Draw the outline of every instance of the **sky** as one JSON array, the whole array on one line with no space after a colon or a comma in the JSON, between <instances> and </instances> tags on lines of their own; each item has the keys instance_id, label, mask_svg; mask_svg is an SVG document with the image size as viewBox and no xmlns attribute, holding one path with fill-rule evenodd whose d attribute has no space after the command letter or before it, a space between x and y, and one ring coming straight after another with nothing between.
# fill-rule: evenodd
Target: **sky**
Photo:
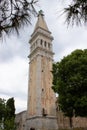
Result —
<instances>
[{"instance_id":1,"label":"sky","mask_svg":"<svg viewBox=\"0 0 87 130\"><path fill-rule=\"evenodd\" d=\"M20 33L18 37L15 33L14 33L9 36L10 37L5 36L3 40L0 41L0 98L8 99L12 97L14 97L15 101L16 113L20 112L27 109L27 92L28 88L29 68L29 61L28 56L30 51L29 47L29 40L32 33L34 29L35 24L37 20L37 17L31 20L32 24L24 27L20 29ZM41 8L44 12L45 18L45 20L49 29L52 33L53 38L54 36L53 45L53 50L55 54L54 57L54 61L59 61L65 56L66 56L76 49L87 49L87 28L86 26L76 27L77 26L71 27L70 25L68 28L66 23L65 25L65 15L60 16L63 9L63 8L67 6L68 2L67 3L62 0L57 0L49 2L51 1L49 0L39 0L39 1L36 7L39 11Z\"/></svg>"}]
</instances>

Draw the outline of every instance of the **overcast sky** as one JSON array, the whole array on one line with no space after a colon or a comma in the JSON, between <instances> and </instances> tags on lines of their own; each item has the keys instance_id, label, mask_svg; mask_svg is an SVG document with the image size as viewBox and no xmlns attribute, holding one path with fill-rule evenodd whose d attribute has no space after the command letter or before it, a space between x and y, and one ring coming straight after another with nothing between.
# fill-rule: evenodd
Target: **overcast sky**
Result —
<instances>
[{"instance_id":1,"label":"overcast sky","mask_svg":"<svg viewBox=\"0 0 87 130\"><path fill-rule=\"evenodd\" d=\"M29 61L28 57L30 49L29 48L29 44L28 42L32 33L34 29L35 24L37 20L37 18L34 18L32 21L32 26L30 25L20 30L20 35L18 36L14 34L9 36L9 37L4 38L3 43L0 41L1 45L0 43L0 97L6 99L13 97L15 98L16 113L20 112L26 109L27 107L27 99L28 79L28 75ZM45 16L45 20L47 24L49 29L52 33L53 38L54 36L53 45L53 49L55 54L54 57L54 61L58 61L62 59L65 56L71 53L73 50L78 49L87 49L87 27L81 26L83 27L68 27L68 29L66 24L64 24L65 18L65 16L60 16L62 8L65 7L69 3L64 3L64 1L58 0L53 1L47 0L39 0L38 6L38 10L42 9L44 12Z\"/></svg>"}]
</instances>

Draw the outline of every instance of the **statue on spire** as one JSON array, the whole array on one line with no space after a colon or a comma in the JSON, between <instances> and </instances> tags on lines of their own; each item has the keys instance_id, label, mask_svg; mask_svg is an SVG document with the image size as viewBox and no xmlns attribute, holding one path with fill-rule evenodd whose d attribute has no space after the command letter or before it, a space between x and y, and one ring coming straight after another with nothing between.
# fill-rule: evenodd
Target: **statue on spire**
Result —
<instances>
[{"instance_id":1,"label":"statue on spire","mask_svg":"<svg viewBox=\"0 0 87 130\"><path fill-rule=\"evenodd\" d=\"M38 13L38 17L40 15L44 16L44 14L43 10L40 10Z\"/></svg>"}]
</instances>

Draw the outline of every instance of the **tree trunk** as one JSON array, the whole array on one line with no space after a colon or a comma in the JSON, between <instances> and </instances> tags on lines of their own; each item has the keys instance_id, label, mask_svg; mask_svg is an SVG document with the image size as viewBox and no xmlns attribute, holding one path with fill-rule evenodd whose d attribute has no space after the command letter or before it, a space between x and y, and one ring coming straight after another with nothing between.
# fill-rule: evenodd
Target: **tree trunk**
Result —
<instances>
[{"instance_id":1,"label":"tree trunk","mask_svg":"<svg viewBox=\"0 0 87 130\"><path fill-rule=\"evenodd\" d=\"M71 129L73 126L72 117L69 117L70 127Z\"/></svg>"}]
</instances>

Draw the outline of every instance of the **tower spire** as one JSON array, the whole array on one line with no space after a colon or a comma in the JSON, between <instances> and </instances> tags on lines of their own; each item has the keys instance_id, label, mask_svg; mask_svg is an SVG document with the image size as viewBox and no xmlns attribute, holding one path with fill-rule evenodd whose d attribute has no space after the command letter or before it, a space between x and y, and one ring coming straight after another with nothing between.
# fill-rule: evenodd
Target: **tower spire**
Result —
<instances>
[{"instance_id":1,"label":"tower spire","mask_svg":"<svg viewBox=\"0 0 87 130\"><path fill-rule=\"evenodd\" d=\"M44 19L44 14L42 10L41 9L38 13L38 19L34 29L35 32L38 28L40 28L44 30L49 32L49 30L46 23Z\"/></svg>"}]
</instances>

